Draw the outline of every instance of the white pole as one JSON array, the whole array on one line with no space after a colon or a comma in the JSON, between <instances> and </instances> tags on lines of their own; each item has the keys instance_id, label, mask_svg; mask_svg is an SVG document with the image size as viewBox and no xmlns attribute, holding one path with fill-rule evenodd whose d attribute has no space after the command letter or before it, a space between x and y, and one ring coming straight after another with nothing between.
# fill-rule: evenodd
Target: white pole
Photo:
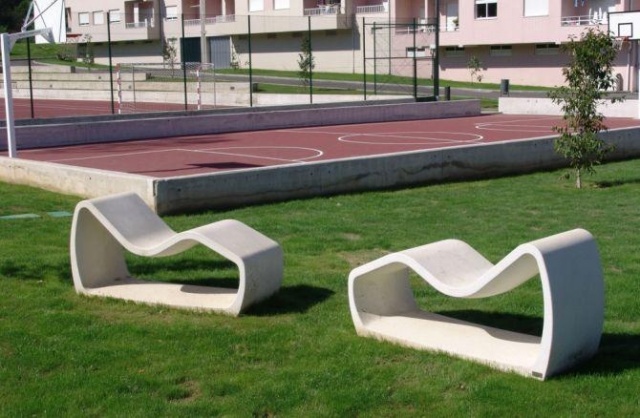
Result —
<instances>
[{"instance_id":1,"label":"white pole","mask_svg":"<svg viewBox=\"0 0 640 418\"><path fill-rule=\"evenodd\" d=\"M208 54L206 32L206 0L200 0L199 5L200 18L201 30L201 63L207 63L209 62L208 58Z\"/></svg>"},{"instance_id":2,"label":"white pole","mask_svg":"<svg viewBox=\"0 0 640 418\"><path fill-rule=\"evenodd\" d=\"M13 108L13 102L11 80L10 52L12 48L9 35L9 34L3 32L0 36L1 43L3 78L4 86L5 104L6 120L7 142L8 150L10 158L17 158L17 152Z\"/></svg>"},{"instance_id":3,"label":"white pole","mask_svg":"<svg viewBox=\"0 0 640 418\"><path fill-rule=\"evenodd\" d=\"M197 86L196 84L197 104L197 110L200 111L201 109L202 104L201 85L201 70L202 66L203 65L199 64L196 70Z\"/></svg>"}]
</instances>

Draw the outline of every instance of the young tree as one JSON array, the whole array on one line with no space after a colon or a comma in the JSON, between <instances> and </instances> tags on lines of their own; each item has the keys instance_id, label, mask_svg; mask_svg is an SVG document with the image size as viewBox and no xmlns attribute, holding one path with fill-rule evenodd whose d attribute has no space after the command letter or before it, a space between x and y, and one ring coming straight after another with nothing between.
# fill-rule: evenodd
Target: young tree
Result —
<instances>
[{"instance_id":1,"label":"young tree","mask_svg":"<svg viewBox=\"0 0 640 418\"><path fill-rule=\"evenodd\" d=\"M608 34L589 28L578 41L572 37L562 48L569 53L571 60L568 66L562 69L567 84L548 93L554 103L559 104L564 114L564 125L553 127L561 135L554 143L554 149L568 159L576 177L576 188L582 188L582 172L594 173L596 165L600 164L605 156L612 148L597 136L599 132L607 129L603 122L604 117L598 110L598 105L606 101L605 92L613 87L616 81L612 73L612 66L617 53L613 40ZM612 103L624 99L614 97L609 99Z\"/></svg>"},{"instance_id":2,"label":"young tree","mask_svg":"<svg viewBox=\"0 0 640 418\"><path fill-rule=\"evenodd\" d=\"M174 77L175 68L177 61L177 48L176 46L177 38L173 37L172 38L168 38L164 40L163 45L163 52L162 50L163 60L164 64L168 66L171 70L171 77Z\"/></svg>"},{"instance_id":3,"label":"young tree","mask_svg":"<svg viewBox=\"0 0 640 418\"><path fill-rule=\"evenodd\" d=\"M482 69L482 64L479 58L474 55L468 60L467 66L470 72L472 84L476 80L479 82L481 82L483 78Z\"/></svg>"},{"instance_id":4,"label":"young tree","mask_svg":"<svg viewBox=\"0 0 640 418\"><path fill-rule=\"evenodd\" d=\"M312 72L315 67L315 58L312 53L311 40L309 36L305 35L302 41L301 46L301 51L299 55L298 63L300 70L298 73L299 78L303 87L306 87L310 85L312 74Z\"/></svg>"},{"instance_id":5,"label":"young tree","mask_svg":"<svg viewBox=\"0 0 640 418\"><path fill-rule=\"evenodd\" d=\"M91 70L91 68L95 61L95 55L92 40L92 36L89 34L85 34L82 39L85 44L84 54L82 59L84 64L86 64L89 71Z\"/></svg>"}]
</instances>

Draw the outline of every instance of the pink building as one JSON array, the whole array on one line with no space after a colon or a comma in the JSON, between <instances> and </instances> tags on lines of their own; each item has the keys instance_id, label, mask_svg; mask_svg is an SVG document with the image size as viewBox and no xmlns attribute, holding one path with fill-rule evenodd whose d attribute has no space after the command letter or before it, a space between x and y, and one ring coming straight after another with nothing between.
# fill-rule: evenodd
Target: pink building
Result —
<instances>
[{"instance_id":1,"label":"pink building","mask_svg":"<svg viewBox=\"0 0 640 418\"><path fill-rule=\"evenodd\" d=\"M514 84L554 86L565 82L560 68L566 65L568 59L559 46L571 36L579 37L588 26L608 31L608 13L640 9L640 1L634 0L440 0L440 19L442 32L440 37L441 57L441 79L470 80L470 72L466 64L473 55L482 63L483 81L498 82L502 79L508 79ZM629 42L622 45L614 71L621 83L620 89L628 90L637 89L637 43ZM429 0L428 11L435 14L435 0Z\"/></svg>"},{"instance_id":2,"label":"pink building","mask_svg":"<svg viewBox=\"0 0 640 418\"><path fill-rule=\"evenodd\" d=\"M555 86L564 82L561 70L569 60L560 47L571 36L578 37L588 26L608 31L609 13L640 9L640 0L102 0L98 1L66 0L66 28L79 39L88 34L95 44L96 61L106 61L106 41L109 36L113 44L114 62L162 62L162 51L168 40L175 39L185 61L208 61L220 68L234 64L246 66L251 52L251 65L256 68L297 71L301 43L306 34L312 35L316 71L412 75L428 77L433 73L432 62L435 51L435 22L440 24L438 56L441 80L471 81L469 62L473 57L480 65L479 74L483 81L496 83L508 78L512 84ZM638 47L634 40L621 46L614 70L622 90L637 90ZM415 58L419 65L409 62Z\"/></svg>"}]
</instances>

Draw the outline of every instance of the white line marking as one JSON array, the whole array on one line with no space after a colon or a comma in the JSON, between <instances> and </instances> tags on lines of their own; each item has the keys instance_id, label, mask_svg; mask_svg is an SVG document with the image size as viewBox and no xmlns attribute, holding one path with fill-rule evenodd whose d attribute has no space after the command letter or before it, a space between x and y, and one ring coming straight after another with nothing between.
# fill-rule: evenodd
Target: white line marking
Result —
<instances>
[{"instance_id":1,"label":"white line marking","mask_svg":"<svg viewBox=\"0 0 640 418\"><path fill-rule=\"evenodd\" d=\"M551 127L546 124L544 125L535 125L535 122L542 121L557 121L559 117L543 117L539 118L519 119L506 121L494 122L487 122L475 124L475 128L479 130L504 131L511 132L531 132L535 133L544 132L552 132Z\"/></svg>"},{"instance_id":2,"label":"white line marking","mask_svg":"<svg viewBox=\"0 0 640 418\"><path fill-rule=\"evenodd\" d=\"M184 149L183 151L221 155L233 156L258 159L269 160L284 162L304 162L307 160L317 159L324 155L323 151L317 149L300 147L268 147L236 147L218 148L194 150L190 150ZM278 149L301 150L311 151L312 155L303 158L293 159L270 157L258 154L249 154L229 152L225 152L222 150L242 150L244 149Z\"/></svg>"},{"instance_id":3,"label":"white line marking","mask_svg":"<svg viewBox=\"0 0 640 418\"><path fill-rule=\"evenodd\" d=\"M428 132L405 132L395 133L393 132L381 134L370 133L358 134L350 134L339 137L338 140L342 142L349 143L372 145L423 145L446 144L465 144L479 142L485 138L481 135L464 132L444 132L430 131ZM358 140L359 137L368 137L388 139L393 142L370 141L364 140ZM403 141L405 140L418 141L420 142L413 142ZM443 136L426 136L435 134ZM456 136L462 138L460 139L452 138ZM466 137L470 139L462 139ZM445 136L452 136L448 138Z\"/></svg>"},{"instance_id":4,"label":"white line marking","mask_svg":"<svg viewBox=\"0 0 640 418\"><path fill-rule=\"evenodd\" d=\"M80 157L60 159L54 159L49 161L54 162L59 162L78 161L100 159L111 159L121 157L127 157L139 155L152 154L156 154L174 151L182 151L179 149L166 149L164 150L144 151L136 152L122 153L105 155L93 156Z\"/></svg>"}]
</instances>

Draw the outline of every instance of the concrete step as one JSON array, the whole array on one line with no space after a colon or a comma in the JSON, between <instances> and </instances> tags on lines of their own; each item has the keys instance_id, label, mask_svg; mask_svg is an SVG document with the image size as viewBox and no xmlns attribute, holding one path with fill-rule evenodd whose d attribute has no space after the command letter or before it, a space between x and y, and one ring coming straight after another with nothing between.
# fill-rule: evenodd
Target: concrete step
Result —
<instances>
[{"instance_id":1,"label":"concrete step","mask_svg":"<svg viewBox=\"0 0 640 418\"><path fill-rule=\"evenodd\" d=\"M49 80L33 80L30 87L36 90L56 90L60 91L75 90L79 90L110 91L110 85L109 79L96 81L71 81ZM185 87L182 81L168 82L161 82L139 81L134 84L132 81L121 81L121 91L170 92L183 92ZM217 83L202 83L200 87L202 92L210 92L215 89L220 90L232 91L236 90L241 91L248 90L249 86L245 83L236 83L221 82ZM12 79L12 85L14 90L19 89L30 89L29 80L18 80ZM197 86L195 82L187 82L187 92L196 92ZM113 86L114 91L118 90L117 82L114 79ZM4 85L0 80L0 89Z\"/></svg>"},{"instance_id":2,"label":"concrete step","mask_svg":"<svg viewBox=\"0 0 640 418\"><path fill-rule=\"evenodd\" d=\"M37 81L97 81L109 81L111 75L107 72L94 72L66 73L32 72L31 80ZM12 81L25 81L29 79L29 75L28 72L15 72L12 68ZM147 74L143 73L135 73L135 81L143 81L147 79ZM122 73L120 77L124 80L133 80L133 74L129 73ZM117 73L113 72L114 81L117 77Z\"/></svg>"}]
</instances>

